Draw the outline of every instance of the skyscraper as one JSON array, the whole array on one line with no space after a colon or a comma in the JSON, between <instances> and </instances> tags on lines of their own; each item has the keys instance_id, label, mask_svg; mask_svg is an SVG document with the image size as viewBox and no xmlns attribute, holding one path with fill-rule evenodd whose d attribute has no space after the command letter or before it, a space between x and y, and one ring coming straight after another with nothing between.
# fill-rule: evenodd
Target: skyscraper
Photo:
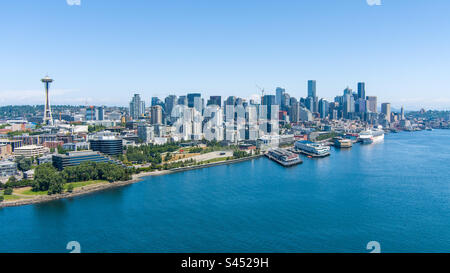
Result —
<instances>
[{"instance_id":1,"label":"skyscraper","mask_svg":"<svg viewBox=\"0 0 450 273\"><path fill-rule=\"evenodd\" d=\"M280 109L284 111L288 111L289 110L290 102L290 95L287 93L283 93L281 100L281 102Z\"/></svg>"},{"instance_id":2,"label":"skyscraper","mask_svg":"<svg viewBox=\"0 0 450 273\"><path fill-rule=\"evenodd\" d=\"M383 114L384 114L387 121L390 122L391 122L391 107L390 103L382 103L381 106L381 110Z\"/></svg>"},{"instance_id":3,"label":"skyscraper","mask_svg":"<svg viewBox=\"0 0 450 273\"><path fill-rule=\"evenodd\" d=\"M311 97L315 98L316 96L316 81L314 80L308 80L308 97Z\"/></svg>"},{"instance_id":4,"label":"skyscraper","mask_svg":"<svg viewBox=\"0 0 450 273\"><path fill-rule=\"evenodd\" d=\"M210 98L207 102L207 105L217 105L217 106L221 107L222 103L221 102L221 96L210 96Z\"/></svg>"},{"instance_id":5,"label":"skyscraper","mask_svg":"<svg viewBox=\"0 0 450 273\"><path fill-rule=\"evenodd\" d=\"M290 117L290 121L294 123L296 123L300 121L300 109L301 107L299 102L293 102L291 105Z\"/></svg>"},{"instance_id":6,"label":"skyscraper","mask_svg":"<svg viewBox=\"0 0 450 273\"><path fill-rule=\"evenodd\" d=\"M366 104L366 100L361 98L358 98L355 102L355 109L357 113L363 113L367 112Z\"/></svg>"},{"instance_id":7,"label":"skyscraper","mask_svg":"<svg viewBox=\"0 0 450 273\"><path fill-rule=\"evenodd\" d=\"M377 97L375 96L367 96L368 106L369 106L368 108L368 112L377 113Z\"/></svg>"},{"instance_id":8,"label":"skyscraper","mask_svg":"<svg viewBox=\"0 0 450 273\"><path fill-rule=\"evenodd\" d=\"M364 99L366 98L365 93L365 83L363 82L359 82L358 85L358 98L360 99Z\"/></svg>"},{"instance_id":9,"label":"skyscraper","mask_svg":"<svg viewBox=\"0 0 450 273\"><path fill-rule=\"evenodd\" d=\"M276 90L276 102L280 107L282 104L283 97L285 93L285 89L280 87L277 87Z\"/></svg>"},{"instance_id":10,"label":"skyscraper","mask_svg":"<svg viewBox=\"0 0 450 273\"><path fill-rule=\"evenodd\" d=\"M163 102L157 97L152 97L151 102L151 106L159 105L163 106Z\"/></svg>"},{"instance_id":11,"label":"skyscraper","mask_svg":"<svg viewBox=\"0 0 450 273\"><path fill-rule=\"evenodd\" d=\"M162 107L160 105L156 105L151 107L151 124L162 124Z\"/></svg>"},{"instance_id":12,"label":"skyscraper","mask_svg":"<svg viewBox=\"0 0 450 273\"><path fill-rule=\"evenodd\" d=\"M43 123L46 125L53 125L53 121L50 104L49 101L49 87L51 82L53 82L53 80L47 76L41 80L45 85L45 107L44 112Z\"/></svg>"},{"instance_id":13,"label":"skyscraper","mask_svg":"<svg viewBox=\"0 0 450 273\"><path fill-rule=\"evenodd\" d=\"M86 108L85 120L88 121L99 121L104 120L104 106L94 107L96 106L90 106Z\"/></svg>"},{"instance_id":14,"label":"skyscraper","mask_svg":"<svg viewBox=\"0 0 450 273\"><path fill-rule=\"evenodd\" d=\"M188 107L194 107L194 99L197 97L201 98L201 94L199 93L188 93L187 95Z\"/></svg>"},{"instance_id":15,"label":"skyscraper","mask_svg":"<svg viewBox=\"0 0 450 273\"><path fill-rule=\"evenodd\" d=\"M262 118L271 121L274 119L277 119L278 115L278 112L279 108L276 103L276 96L272 95L264 95L262 98L262 107L266 108L262 112L266 111L266 115L262 114ZM273 127L274 127L272 123L269 123L267 129L267 133L272 133L274 129Z\"/></svg>"},{"instance_id":16,"label":"skyscraper","mask_svg":"<svg viewBox=\"0 0 450 273\"><path fill-rule=\"evenodd\" d=\"M135 93L130 103L130 115L132 119L138 119L138 118L143 116L145 112L145 102L141 100L140 95Z\"/></svg>"},{"instance_id":17,"label":"skyscraper","mask_svg":"<svg viewBox=\"0 0 450 273\"><path fill-rule=\"evenodd\" d=\"M352 114L355 110L355 103L353 95L347 94L345 96L344 94L343 115L345 116L343 117L348 119L350 115L351 112Z\"/></svg>"},{"instance_id":18,"label":"skyscraper","mask_svg":"<svg viewBox=\"0 0 450 273\"><path fill-rule=\"evenodd\" d=\"M351 89L348 87L347 86L344 90L343 94L345 95L343 96L348 95L352 95L352 91L353 93L352 89Z\"/></svg>"},{"instance_id":19,"label":"skyscraper","mask_svg":"<svg viewBox=\"0 0 450 273\"><path fill-rule=\"evenodd\" d=\"M179 105L183 105L187 106L188 105L188 101L186 96L180 96L178 99L178 103Z\"/></svg>"},{"instance_id":20,"label":"skyscraper","mask_svg":"<svg viewBox=\"0 0 450 273\"><path fill-rule=\"evenodd\" d=\"M193 108L199 112L201 115L204 107L204 102L203 98L196 96L195 98L194 96Z\"/></svg>"},{"instance_id":21,"label":"skyscraper","mask_svg":"<svg viewBox=\"0 0 450 273\"><path fill-rule=\"evenodd\" d=\"M177 103L177 99L176 95L170 95L165 98L165 113L166 117L170 117L173 109L174 107Z\"/></svg>"},{"instance_id":22,"label":"skyscraper","mask_svg":"<svg viewBox=\"0 0 450 273\"><path fill-rule=\"evenodd\" d=\"M328 116L329 103L325 99L321 99L318 104L318 111L320 115L320 118L324 119L325 118Z\"/></svg>"},{"instance_id":23,"label":"skyscraper","mask_svg":"<svg viewBox=\"0 0 450 273\"><path fill-rule=\"evenodd\" d=\"M305 103L306 107L309 111L314 112L314 97L312 97L308 96L306 99Z\"/></svg>"},{"instance_id":24,"label":"skyscraper","mask_svg":"<svg viewBox=\"0 0 450 273\"><path fill-rule=\"evenodd\" d=\"M236 103L236 97L234 96L230 96L226 99L225 104L228 105L233 105L233 107Z\"/></svg>"}]
</instances>

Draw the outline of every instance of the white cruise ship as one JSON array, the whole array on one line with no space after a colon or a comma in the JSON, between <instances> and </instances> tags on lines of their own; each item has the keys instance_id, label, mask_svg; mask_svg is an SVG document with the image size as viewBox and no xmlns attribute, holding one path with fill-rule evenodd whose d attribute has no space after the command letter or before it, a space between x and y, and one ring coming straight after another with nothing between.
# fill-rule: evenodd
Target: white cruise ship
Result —
<instances>
[{"instance_id":1,"label":"white cruise ship","mask_svg":"<svg viewBox=\"0 0 450 273\"><path fill-rule=\"evenodd\" d=\"M365 144L369 144L376 143L380 142L384 140L384 131L380 129L374 129L372 130L364 131L359 134L359 138L358 139L361 143Z\"/></svg>"},{"instance_id":2,"label":"white cruise ship","mask_svg":"<svg viewBox=\"0 0 450 273\"><path fill-rule=\"evenodd\" d=\"M326 156L330 154L330 147L318 143L314 143L310 141L302 140L304 141L299 141L295 142L295 149L308 155L315 156L320 156L318 157Z\"/></svg>"}]
</instances>

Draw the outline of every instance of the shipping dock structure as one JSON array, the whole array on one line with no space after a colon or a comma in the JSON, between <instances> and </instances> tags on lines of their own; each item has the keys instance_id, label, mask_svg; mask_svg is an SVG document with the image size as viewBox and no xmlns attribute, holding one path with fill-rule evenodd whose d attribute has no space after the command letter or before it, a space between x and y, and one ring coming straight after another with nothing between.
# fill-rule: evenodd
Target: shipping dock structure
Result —
<instances>
[{"instance_id":1,"label":"shipping dock structure","mask_svg":"<svg viewBox=\"0 0 450 273\"><path fill-rule=\"evenodd\" d=\"M333 139L333 143L332 145L338 148L351 148L353 145L353 141L350 139L340 137L336 137Z\"/></svg>"},{"instance_id":2,"label":"shipping dock structure","mask_svg":"<svg viewBox=\"0 0 450 273\"><path fill-rule=\"evenodd\" d=\"M268 151L265 155L270 159L276 162L285 167L288 167L303 163L303 162L299 157L298 155L289 151L280 148L276 148Z\"/></svg>"}]
</instances>

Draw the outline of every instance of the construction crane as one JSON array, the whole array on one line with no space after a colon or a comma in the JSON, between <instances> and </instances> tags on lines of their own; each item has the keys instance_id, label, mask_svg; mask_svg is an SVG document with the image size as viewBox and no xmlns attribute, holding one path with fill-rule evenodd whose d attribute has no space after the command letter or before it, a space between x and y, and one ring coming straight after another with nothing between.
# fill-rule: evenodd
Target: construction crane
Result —
<instances>
[{"instance_id":1,"label":"construction crane","mask_svg":"<svg viewBox=\"0 0 450 273\"><path fill-rule=\"evenodd\" d=\"M256 86L261 92L261 105L263 100L265 90L264 89L264 88L259 87L261 86L256 85Z\"/></svg>"}]
</instances>

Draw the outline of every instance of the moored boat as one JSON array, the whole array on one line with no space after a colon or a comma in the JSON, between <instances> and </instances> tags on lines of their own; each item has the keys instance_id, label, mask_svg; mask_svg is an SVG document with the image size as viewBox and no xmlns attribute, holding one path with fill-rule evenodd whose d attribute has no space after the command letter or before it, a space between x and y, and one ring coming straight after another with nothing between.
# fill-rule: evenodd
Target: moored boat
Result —
<instances>
[{"instance_id":1,"label":"moored boat","mask_svg":"<svg viewBox=\"0 0 450 273\"><path fill-rule=\"evenodd\" d=\"M380 129L376 129L372 130L364 131L359 134L358 141L364 144L371 144L380 142L384 140L384 131Z\"/></svg>"},{"instance_id":2,"label":"moored boat","mask_svg":"<svg viewBox=\"0 0 450 273\"><path fill-rule=\"evenodd\" d=\"M299 141L295 142L294 149L299 152L313 157L324 157L330 155L330 147L328 146L323 145L319 143L315 143L310 141L304 140Z\"/></svg>"}]
</instances>

